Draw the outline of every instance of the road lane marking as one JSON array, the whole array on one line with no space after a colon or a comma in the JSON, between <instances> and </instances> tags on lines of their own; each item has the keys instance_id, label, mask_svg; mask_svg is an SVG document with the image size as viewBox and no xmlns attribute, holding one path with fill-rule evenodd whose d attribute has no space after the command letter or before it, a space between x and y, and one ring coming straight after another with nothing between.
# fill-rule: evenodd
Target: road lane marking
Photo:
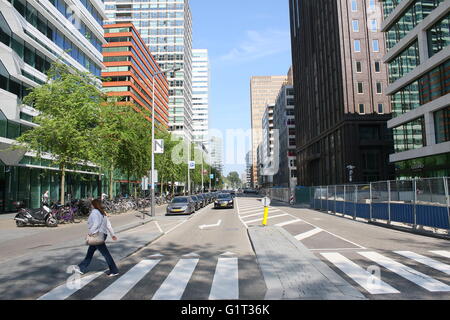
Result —
<instances>
[{"instance_id":1,"label":"road lane marking","mask_svg":"<svg viewBox=\"0 0 450 320\"><path fill-rule=\"evenodd\" d=\"M157 290L151 300L180 300L191 277L198 263L199 259L181 259L165 280L158 290Z\"/></svg>"},{"instance_id":2,"label":"road lane marking","mask_svg":"<svg viewBox=\"0 0 450 320\"><path fill-rule=\"evenodd\" d=\"M371 294L385 294L400 293L400 292L386 283L377 278L369 272L364 269L350 260L338 253L320 253L324 257L348 276L356 282L367 291Z\"/></svg>"},{"instance_id":3,"label":"road lane marking","mask_svg":"<svg viewBox=\"0 0 450 320\"><path fill-rule=\"evenodd\" d=\"M49 292L38 298L37 300L64 300L73 294L104 273L105 272L100 272L80 278L79 286L72 286L71 288L65 283L55 288Z\"/></svg>"},{"instance_id":4,"label":"road lane marking","mask_svg":"<svg viewBox=\"0 0 450 320\"><path fill-rule=\"evenodd\" d=\"M249 215L241 216L242 219L246 219L246 218L254 216L262 215L265 213L263 212L259 212L257 213L251 214ZM269 211L269 215L271 213L278 212L282 212L279 210L272 210L274 211Z\"/></svg>"},{"instance_id":5,"label":"road lane marking","mask_svg":"<svg viewBox=\"0 0 450 320\"><path fill-rule=\"evenodd\" d=\"M311 230L300 234L295 236L296 239L300 241L315 235L323 231L323 230L319 228L316 228Z\"/></svg>"},{"instance_id":6,"label":"road lane marking","mask_svg":"<svg viewBox=\"0 0 450 320\"><path fill-rule=\"evenodd\" d=\"M119 300L125 296L140 280L158 264L162 260L143 260L136 265L117 280L95 297L93 300Z\"/></svg>"},{"instance_id":7,"label":"road lane marking","mask_svg":"<svg viewBox=\"0 0 450 320\"><path fill-rule=\"evenodd\" d=\"M448 251L439 250L435 251L429 251L434 254L435 254L448 258L450 258L450 252Z\"/></svg>"},{"instance_id":8,"label":"road lane marking","mask_svg":"<svg viewBox=\"0 0 450 320\"><path fill-rule=\"evenodd\" d=\"M395 261L389 258L375 252L359 252L357 253L379 264L402 277L416 284L429 291L434 292L450 292L450 286L447 285L433 278L426 275L406 266Z\"/></svg>"},{"instance_id":9,"label":"road lane marking","mask_svg":"<svg viewBox=\"0 0 450 320\"><path fill-rule=\"evenodd\" d=\"M396 251L394 252L405 257L426 265L432 268L445 273L450 276L450 266L433 259L413 252L407 251Z\"/></svg>"},{"instance_id":10,"label":"road lane marking","mask_svg":"<svg viewBox=\"0 0 450 320\"><path fill-rule=\"evenodd\" d=\"M301 219L294 219L296 220L292 220L285 222L276 224L275 226L281 227L291 224L299 222L303 222L302 221Z\"/></svg>"},{"instance_id":11,"label":"road lane marking","mask_svg":"<svg viewBox=\"0 0 450 320\"><path fill-rule=\"evenodd\" d=\"M198 227L203 230L203 229L208 228L215 227L219 227L221 225L222 221L223 220L219 220L216 224L210 225L202 225Z\"/></svg>"},{"instance_id":12,"label":"road lane marking","mask_svg":"<svg viewBox=\"0 0 450 320\"><path fill-rule=\"evenodd\" d=\"M209 297L209 300L235 300L239 299L239 289L238 266L238 258L219 258L216 268L213 281L212 286Z\"/></svg>"},{"instance_id":13,"label":"road lane marking","mask_svg":"<svg viewBox=\"0 0 450 320\"><path fill-rule=\"evenodd\" d=\"M158 222L159 221L154 220L156 221L154 221L158 229L161 233L165 233L164 232L160 226Z\"/></svg>"},{"instance_id":14,"label":"road lane marking","mask_svg":"<svg viewBox=\"0 0 450 320\"><path fill-rule=\"evenodd\" d=\"M279 217L287 216L289 214L284 214L286 213L278 215L273 216L269 216L268 219L271 219ZM261 221L261 219L253 219L255 220L246 221L244 222L248 224L249 223L258 222L256 221Z\"/></svg>"}]
</instances>

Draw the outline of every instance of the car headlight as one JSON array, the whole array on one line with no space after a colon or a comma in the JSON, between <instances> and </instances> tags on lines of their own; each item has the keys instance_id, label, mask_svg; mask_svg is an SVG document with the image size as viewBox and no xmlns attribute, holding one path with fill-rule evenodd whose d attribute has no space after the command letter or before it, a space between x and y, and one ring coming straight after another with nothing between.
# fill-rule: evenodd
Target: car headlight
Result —
<instances>
[{"instance_id":1,"label":"car headlight","mask_svg":"<svg viewBox=\"0 0 450 320\"><path fill-rule=\"evenodd\" d=\"M233 203L233 200L231 200L230 199L229 204Z\"/></svg>"}]
</instances>

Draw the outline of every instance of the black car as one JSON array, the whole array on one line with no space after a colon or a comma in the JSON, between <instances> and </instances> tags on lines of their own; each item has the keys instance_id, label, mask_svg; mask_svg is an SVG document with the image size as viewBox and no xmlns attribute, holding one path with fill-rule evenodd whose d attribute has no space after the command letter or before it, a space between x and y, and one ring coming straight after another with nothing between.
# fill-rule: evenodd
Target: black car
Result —
<instances>
[{"instance_id":1,"label":"black car","mask_svg":"<svg viewBox=\"0 0 450 320\"><path fill-rule=\"evenodd\" d=\"M206 197L202 194L197 194L196 196L198 197L201 203L201 207L205 207L208 204L207 201Z\"/></svg>"},{"instance_id":2,"label":"black car","mask_svg":"<svg viewBox=\"0 0 450 320\"><path fill-rule=\"evenodd\" d=\"M201 204L201 200L195 195L192 195L191 197L195 203L195 206L196 210L200 210L202 208Z\"/></svg>"},{"instance_id":3,"label":"black car","mask_svg":"<svg viewBox=\"0 0 450 320\"><path fill-rule=\"evenodd\" d=\"M196 210L195 202L194 201L191 197L186 196L184 197L176 197L168 204L166 212L166 215L173 214L191 214L195 212Z\"/></svg>"},{"instance_id":4,"label":"black car","mask_svg":"<svg viewBox=\"0 0 450 320\"><path fill-rule=\"evenodd\" d=\"M214 203L214 208L234 208L234 200L230 193L220 193Z\"/></svg>"}]
</instances>

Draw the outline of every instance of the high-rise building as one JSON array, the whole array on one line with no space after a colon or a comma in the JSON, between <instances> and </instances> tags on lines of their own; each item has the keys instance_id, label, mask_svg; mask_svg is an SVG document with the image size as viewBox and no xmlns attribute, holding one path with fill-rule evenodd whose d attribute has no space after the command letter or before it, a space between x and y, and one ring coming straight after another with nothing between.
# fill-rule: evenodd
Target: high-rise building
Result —
<instances>
[{"instance_id":1,"label":"high-rise building","mask_svg":"<svg viewBox=\"0 0 450 320\"><path fill-rule=\"evenodd\" d=\"M275 104L274 111L274 129L279 131L279 168L274 177L274 186L286 187L292 189L297 185L296 150L295 110L294 95L294 89L293 85L287 82L281 89Z\"/></svg>"},{"instance_id":2,"label":"high-rise building","mask_svg":"<svg viewBox=\"0 0 450 320\"><path fill-rule=\"evenodd\" d=\"M258 182L259 180L259 186L265 188L273 186L274 171L278 170L278 166L276 166L274 162L279 160L274 158L279 155L275 151L275 142L278 147L278 141L275 141L274 128L274 111L275 105L267 105L264 112L261 125L262 129L262 137L260 147L260 156L258 165L260 170L259 171Z\"/></svg>"},{"instance_id":3,"label":"high-rise building","mask_svg":"<svg viewBox=\"0 0 450 320\"><path fill-rule=\"evenodd\" d=\"M210 74L208 54L208 49L193 49L193 61L192 68L193 72L192 79L193 107L193 129L194 141L207 146L209 129L209 88Z\"/></svg>"},{"instance_id":4,"label":"high-rise building","mask_svg":"<svg viewBox=\"0 0 450 320\"><path fill-rule=\"evenodd\" d=\"M223 141L220 137L212 136L210 139L209 144L210 148L211 166L217 170L221 173L223 173Z\"/></svg>"},{"instance_id":5,"label":"high-rise building","mask_svg":"<svg viewBox=\"0 0 450 320\"><path fill-rule=\"evenodd\" d=\"M296 107L297 159L298 185L322 185L372 181L390 179L393 175L393 168L389 164L389 155L392 151L392 137L386 123L391 117L391 106L386 94L387 80L387 68L383 63L383 57L385 53L384 36L380 29L382 20L380 2L373 0L368 1L362 0L291 0L290 5L293 73Z\"/></svg>"},{"instance_id":6,"label":"high-rise building","mask_svg":"<svg viewBox=\"0 0 450 320\"><path fill-rule=\"evenodd\" d=\"M287 76L256 76L251 77L250 84L251 115L252 139L252 187L258 187L257 178L258 177L257 170L257 149L262 140L262 119L266 106L270 104L273 105L281 87L286 80Z\"/></svg>"},{"instance_id":7,"label":"high-rise building","mask_svg":"<svg viewBox=\"0 0 450 320\"><path fill-rule=\"evenodd\" d=\"M103 51L105 68L102 73L103 83L103 91L110 96L116 96L122 100L118 103L132 103L137 112L147 111L147 119L151 122L151 115L153 104L153 77L160 69L157 63L135 28L131 23L105 25L105 38L108 43L104 46ZM165 75L159 74L154 78L155 92L155 127L168 128L168 83Z\"/></svg>"},{"instance_id":8,"label":"high-rise building","mask_svg":"<svg viewBox=\"0 0 450 320\"><path fill-rule=\"evenodd\" d=\"M388 64L389 74L389 85L385 92L391 96L393 115L393 119L388 122L388 126L393 132L395 151L390 157L390 161L395 164L397 178L426 177L440 177L450 175L450 51L448 46L450 42L450 1L438 0L408 0L398 1L388 0L382 2L384 7L384 20L381 26L386 35L388 50L384 60Z\"/></svg>"},{"instance_id":9,"label":"high-rise building","mask_svg":"<svg viewBox=\"0 0 450 320\"><path fill-rule=\"evenodd\" d=\"M173 133L181 136L191 141L193 136L192 120L193 116L192 105L192 17L190 9L189 0L105 0L107 24L131 22L136 28L159 64L161 69L182 68L182 70L167 74L169 81L169 128Z\"/></svg>"},{"instance_id":10,"label":"high-rise building","mask_svg":"<svg viewBox=\"0 0 450 320\"><path fill-rule=\"evenodd\" d=\"M246 181L245 179L246 187L249 188L250 188L252 184L251 182L252 172L251 173L252 167L252 151L248 151L246 155Z\"/></svg>"},{"instance_id":11,"label":"high-rise building","mask_svg":"<svg viewBox=\"0 0 450 320\"><path fill-rule=\"evenodd\" d=\"M41 204L41 195L48 190L52 201L59 201L60 170L51 165L50 157L44 156L40 159L35 158L33 154L17 150L8 150L20 134L34 126L33 119L39 113L29 106L23 105L23 99L27 94L29 89L45 83L47 79L45 73L55 60L85 72L90 72L97 76L101 76L102 62L102 46L105 42L103 34L102 21L105 17L103 1L94 0L70 1L60 0L38 1L18 0L0 0L0 98L2 102L0 106L0 187L0 212L15 210L13 203L22 200L29 208L39 208ZM95 197L99 196L101 181L97 170L93 167L92 173L77 170L75 175L68 173L66 179L68 186L67 191L74 198ZM101 81L97 80L98 86L101 87Z\"/></svg>"}]
</instances>

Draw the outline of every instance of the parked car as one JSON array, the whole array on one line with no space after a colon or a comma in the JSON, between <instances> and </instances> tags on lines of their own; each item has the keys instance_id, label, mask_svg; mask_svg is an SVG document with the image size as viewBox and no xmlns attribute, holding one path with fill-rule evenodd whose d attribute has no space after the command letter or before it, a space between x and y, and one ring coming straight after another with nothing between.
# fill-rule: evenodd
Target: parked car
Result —
<instances>
[{"instance_id":1,"label":"parked car","mask_svg":"<svg viewBox=\"0 0 450 320\"><path fill-rule=\"evenodd\" d=\"M234 200L230 193L220 193L214 203L214 208L234 208Z\"/></svg>"},{"instance_id":2,"label":"parked car","mask_svg":"<svg viewBox=\"0 0 450 320\"><path fill-rule=\"evenodd\" d=\"M202 208L206 206L207 205L207 201L206 197L202 194L198 194L196 195L200 200L201 206Z\"/></svg>"},{"instance_id":3,"label":"parked car","mask_svg":"<svg viewBox=\"0 0 450 320\"><path fill-rule=\"evenodd\" d=\"M200 210L202 208L201 204L201 200L195 195L192 195L191 197L195 203L195 206L196 210Z\"/></svg>"},{"instance_id":4,"label":"parked car","mask_svg":"<svg viewBox=\"0 0 450 320\"><path fill-rule=\"evenodd\" d=\"M183 197L176 197L168 204L166 212L166 215L173 214L191 214L195 212L196 210L196 205L194 201L191 197L185 196Z\"/></svg>"}]
</instances>

